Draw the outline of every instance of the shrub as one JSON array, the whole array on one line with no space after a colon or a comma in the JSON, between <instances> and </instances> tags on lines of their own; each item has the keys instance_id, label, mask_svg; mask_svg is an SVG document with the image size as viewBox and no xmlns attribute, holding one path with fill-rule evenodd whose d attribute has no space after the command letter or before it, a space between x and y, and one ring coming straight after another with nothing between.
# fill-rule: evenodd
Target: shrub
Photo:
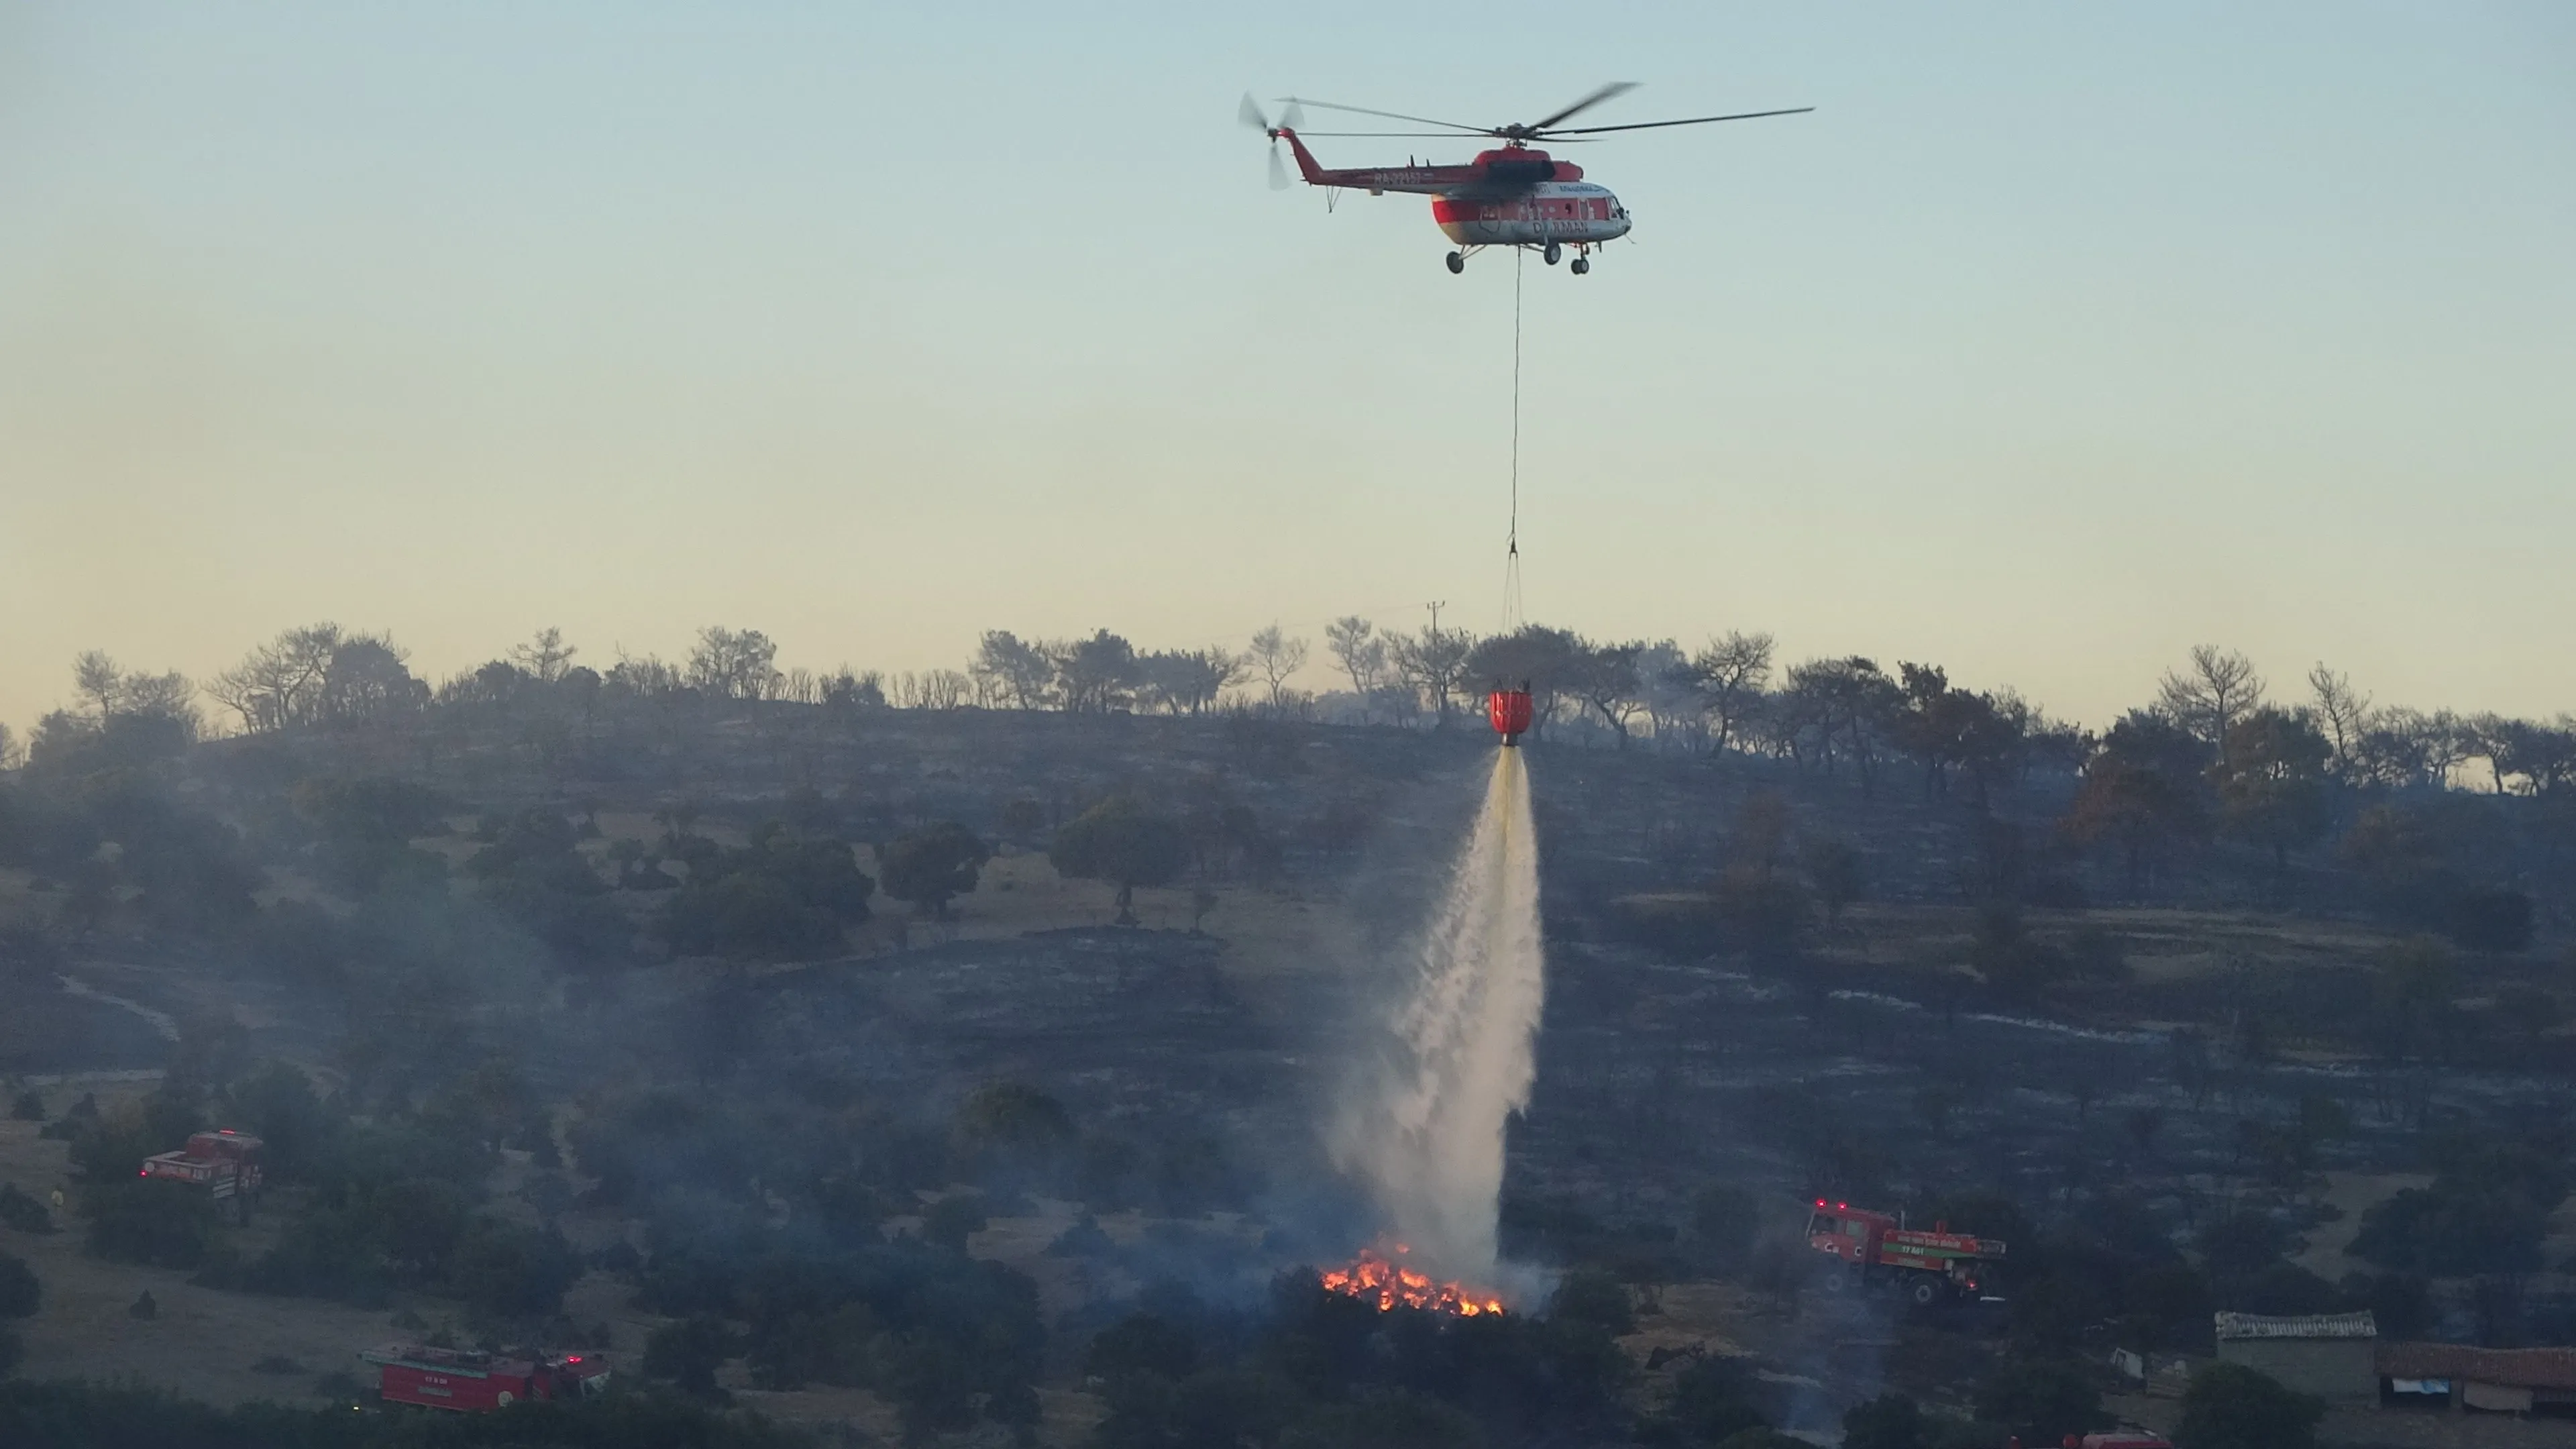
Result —
<instances>
[{"instance_id":1,"label":"shrub","mask_svg":"<svg viewBox=\"0 0 2576 1449\"><path fill-rule=\"evenodd\" d=\"M56 1229L46 1205L17 1187L15 1183L0 1184L0 1224L22 1232L37 1233L51 1233Z\"/></svg>"},{"instance_id":2,"label":"shrub","mask_svg":"<svg viewBox=\"0 0 2576 1449\"><path fill-rule=\"evenodd\" d=\"M888 896L911 902L932 917L945 917L949 900L975 890L982 865L991 858L991 849L962 824L944 822L907 834L888 845L879 857L882 882Z\"/></svg>"},{"instance_id":3,"label":"shrub","mask_svg":"<svg viewBox=\"0 0 2576 1449\"><path fill-rule=\"evenodd\" d=\"M10 1254L0 1253L0 1318L20 1318L32 1316L40 1308L42 1298L41 1285L33 1272L24 1261Z\"/></svg>"},{"instance_id":4,"label":"shrub","mask_svg":"<svg viewBox=\"0 0 2576 1449\"><path fill-rule=\"evenodd\" d=\"M2102 1409L2099 1390L2081 1367L2070 1362L2042 1359L2005 1363L1978 1386L1974 1401L1979 1420L2002 1424L2025 1444L2051 1444L2067 1436L2110 1426L2113 1420Z\"/></svg>"},{"instance_id":5,"label":"shrub","mask_svg":"<svg viewBox=\"0 0 2576 1449\"><path fill-rule=\"evenodd\" d=\"M2399 1272L2446 1276L2529 1271L2540 1266L2540 1246L2547 1229L2547 1213L2520 1193L2498 1185L2462 1183L2445 1176L2429 1187L2405 1190L2368 1210L2350 1250L2354 1255Z\"/></svg>"},{"instance_id":6,"label":"shrub","mask_svg":"<svg viewBox=\"0 0 2576 1449\"><path fill-rule=\"evenodd\" d=\"M1924 1428L1919 1408L1912 1398L1891 1391L1853 1407L1843 1415L1843 1449L1921 1449Z\"/></svg>"},{"instance_id":7,"label":"shrub","mask_svg":"<svg viewBox=\"0 0 2576 1449\"><path fill-rule=\"evenodd\" d=\"M2183 1400L2182 1416L2173 1436L2177 1449L2313 1449L2316 1427L2325 1410L2321 1401L2290 1390L2264 1374L2241 1365L2214 1362L2193 1375Z\"/></svg>"},{"instance_id":8,"label":"shrub","mask_svg":"<svg viewBox=\"0 0 2576 1449\"><path fill-rule=\"evenodd\" d=\"M645 1376L671 1381L686 1392L711 1398L721 1393L714 1378L716 1369L739 1351L734 1335L721 1319L701 1313L655 1330L648 1338L641 1368Z\"/></svg>"},{"instance_id":9,"label":"shrub","mask_svg":"<svg viewBox=\"0 0 2576 1449\"><path fill-rule=\"evenodd\" d=\"M91 1255L112 1260L193 1270L205 1260L217 1223L211 1197L203 1190L176 1183L121 1177L84 1188L82 1205L89 1221L84 1247Z\"/></svg>"}]
</instances>

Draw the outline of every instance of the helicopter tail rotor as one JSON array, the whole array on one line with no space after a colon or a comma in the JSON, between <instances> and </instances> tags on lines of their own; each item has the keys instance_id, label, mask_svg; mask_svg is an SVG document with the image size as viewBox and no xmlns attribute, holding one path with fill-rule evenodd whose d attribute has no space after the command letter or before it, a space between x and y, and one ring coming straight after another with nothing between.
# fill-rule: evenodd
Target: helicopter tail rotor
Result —
<instances>
[{"instance_id":1,"label":"helicopter tail rotor","mask_svg":"<svg viewBox=\"0 0 2576 1449\"><path fill-rule=\"evenodd\" d=\"M1271 190L1287 190L1291 182L1278 150L1278 142L1284 133L1292 132L1304 123L1303 108L1291 99L1274 122L1247 92L1241 99L1238 115L1243 124L1263 132L1271 143L1268 159L1268 183Z\"/></svg>"}]
</instances>

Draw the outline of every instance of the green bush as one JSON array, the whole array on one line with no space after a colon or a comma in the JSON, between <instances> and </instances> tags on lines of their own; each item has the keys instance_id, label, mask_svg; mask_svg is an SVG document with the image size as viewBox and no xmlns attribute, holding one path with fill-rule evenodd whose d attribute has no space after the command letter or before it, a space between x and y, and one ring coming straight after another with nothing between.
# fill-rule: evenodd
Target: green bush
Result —
<instances>
[{"instance_id":1,"label":"green bush","mask_svg":"<svg viewBox=\"0 0 2576 1449\"><path fill-rule=\"evenodd\" d=\"M720 1393L714 1377L717 1368L740 1351L734 1335L721 1319L701 1313L654 1330L648 1338L640 1369L645 1376L670 1381L686 1392L711 1397Z\"/></svg>"},{"instance_id":2,"label":"green bush","mask_svg":"<svg viewBox=\"0 0 2576 1449\"><path fill-rule=\"evenodd\" d=\"M1903 1394L1890 1391L1850 1408L1843 1416L1843 1449L1923 1449L1924 1426L1917 1402Z\"/></svg>"},{"instance_id":3,"label":"green bush","mask_svg":"<svg viewBox=\"0 0 2576 1449\"><path fill-rule=\"evenodd\" d=\"M15 1183L0 1184L0 1224L21 1232L48 1233L55 1231L50 1211L46 1205L17 1187Z\"/></svg>"},{"instance_id":4,"label":"green bush","mask_svg":"<svg viewBox=\"0 0 2576 1449\"><path fill-rule=\"evenodd\" d=\"M2311 1449L2325 1408L2319 1400L2290 1390L2269 1377L2242 1365L2213 1363L2194 1374L2184 1396L2181 1417L2173 1436L2176 1449Z\"/></svg>"},{"instance_id":5,"label":"green bush","mask_svg":"<svg viewBox=\"0 0 2576 1449\"><path fill-rule=\"evenodd\" d=\"M196 1269L205 1259L217 1229L213 1199L204 1189L176 1182L122 1177L84 1187L82 1194L83 1211L89 1219L84 1248L91 1255L111 1260L182 1269Z\"/></svg>"},{"instance_id":6,"label":"green bush","mask_svg":"<svg viewBox=\"0 0 2576 1449\"><path fill-rule=\"evenodd\" d=\"M2001 1424L2026 1445L2058 1443L2064 1436L2112 1426L2113 1419L2102 1409L2098 1387L2081 1366L2059 1359L2007 1361L1976 1389L1975 1406L1978 1420Z\"/></svg>"},{"instance_id":7,"label":"green bush","mask_svg":"<svg viewBox=\"0 0 2576 1449\"><path fill-rule=\"evenodd\" d=\"M41 1307L41 1285L30 1267L21 1259L6 1253L0 1253L0 1318L20 1318L32 1316Z\"/></svg>"}]
</instances>

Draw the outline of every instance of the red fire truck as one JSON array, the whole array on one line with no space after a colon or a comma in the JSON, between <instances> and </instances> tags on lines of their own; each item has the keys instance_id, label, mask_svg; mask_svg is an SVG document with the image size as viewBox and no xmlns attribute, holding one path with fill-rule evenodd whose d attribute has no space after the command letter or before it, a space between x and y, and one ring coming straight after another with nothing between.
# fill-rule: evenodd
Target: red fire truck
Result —
<instances>
[{"instance_id":1,"label":"red fire truck","mask_svg":"<svg viewBox=\"0 0 2576 1449\"><path fill-rule=\"evenodd\" d=\"M361 1359L381 1367L379 1389L383 1401L464 1412L492 1411L521 1401L577 1398L603 1389L610 1375L609 1363L597 1354L542 1356L528 1349L493 1353L437 1348L414 1343L395 1343L364 1351Z\"/></svg>"},{"instance_id":2,"label":"red fire truck","mask_svg":"<svg viewBox=\"0 0 2576 1449\"><path fill-rule=\"evenodd\" d=\"M1948 1231L1947 1223L1937 1223L1931 1231L1909 1230L1894 1216L1817 1198L1806 1229L1809 1246L1838 1260L1824 1284L1829 1291L1857 1293L1875 1288L1892 1288L1918 1305L1929 1306L1945 1296L1978 1296L1987 1265L2006 1255L2006 1243Z\"/></svg>"},{"instance_id":3,"label":"red fire truck","mask_svg":"<svg viewBox=\"0 0 2576 1449\"><path fill-rule=\"evenodd\" d=\"M176 1181L208 1189L219 1211L228 1210L238 1219L246 1220L262 1183L261 1139L229 1129L193 1133L183 1149L151 1156L143 1161L138 1176Z\"/></svg>"}]
</instances>

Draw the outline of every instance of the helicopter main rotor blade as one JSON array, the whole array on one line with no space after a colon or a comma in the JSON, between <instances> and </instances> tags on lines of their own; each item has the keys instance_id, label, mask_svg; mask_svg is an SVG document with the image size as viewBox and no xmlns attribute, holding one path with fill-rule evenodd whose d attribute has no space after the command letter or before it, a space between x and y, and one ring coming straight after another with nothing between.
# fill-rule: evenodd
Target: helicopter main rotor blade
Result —
<instances>
[{"instance_id":1,"label":"helicopter main rotor blade","mask_svg":"<svg viewBox=\"0 0 2576 1449\"><path fill-rule=\"evenodd\" d=\"M1281 97L1284 104L1297 104L1316 107L1322 109L1374 116L1417 124L1425 124L1478 135L1496 134L1492 128L1472 126L1439 120L1296 97Z\"/></svg>"},{"instance_id":2,"label":"helicopter main rotor blade","mask_svg":"<svg viewBox=\"0 0 2576 1449\"><path fill-rule=\"evenodd\" d=\"M1790 109L1655 122L1567 129L1553 134L1566 137L1727 121L1807 113L1817 109L1811 106Z\"/></svg>"},{"instance_id":3,"label":"helicopter main rotor blade","mask_svg":"<svg viewBox=\"0 0 2576 1449\"><path fill-rule=\"evenodd\" d=\"M1443 139L1458 139L1453 133L1439 132L1322 132L1301 130L1296 133L1302 137L1352 138L1357 137L1380 138L1400 138L1405 137Z\"/></svg>"},{"instance_id":4,"label":"helicopter main rotor blade","mask_svg":"<svg viewBox=\"0 0 2576 1449\"><path fill-rule=\"evenodd\" d=\"M1636 83L1618 82L1607 84L1556 113L1527 127L1531 131L1543 131L1592 106L1636 88Z\"/></svg>"}]
</instances>

